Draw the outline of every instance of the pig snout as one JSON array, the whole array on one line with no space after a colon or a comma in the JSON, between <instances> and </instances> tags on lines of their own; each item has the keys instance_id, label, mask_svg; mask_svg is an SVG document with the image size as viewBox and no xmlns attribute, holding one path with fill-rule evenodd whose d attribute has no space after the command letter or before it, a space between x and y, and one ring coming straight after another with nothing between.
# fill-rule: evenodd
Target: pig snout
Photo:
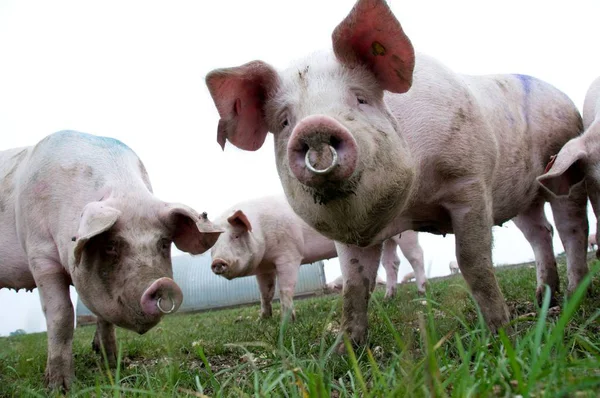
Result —
<instances>
[{"instance_id":1,"label":"pig snout","mask_svg":"<svg viewBox=\"0 0 600 398\"><path fill-rule=\"evenodd\" d=\"M146 290L143 294L141 300L141 307L144 314L151 316L155 316L163 314L169 314L177 311L183 300L183 295L181 290L177 284L172 279L164 277L153 282Z\"/></svg>"},{"instance_id":2,"label":"pig snout","mask_svg":"<svg viewBox=\"0 0 600 398\"><path fill-rule=\"evenodd\" d=\"M344 181L352 175L356 167L358 154L356 142L350 132L343 125L333 118L322 115L312 115L300 121L293 131L287 146L288 158L290 168L295 177L303 184L312 187L318 187L324 184Z\"/></svg>"},{"instance_id":3,"label":"pig snout","mask_svg":"<svg viewBox=\"0 0 600 398\"><path fill-rule=\"evenodd\" d=\"M219 259L215 259L211 264L211 268L214 274L221 275L225 273L228 269L229 267L227 263L223 260Z\"/></svg>"}]
</instances>

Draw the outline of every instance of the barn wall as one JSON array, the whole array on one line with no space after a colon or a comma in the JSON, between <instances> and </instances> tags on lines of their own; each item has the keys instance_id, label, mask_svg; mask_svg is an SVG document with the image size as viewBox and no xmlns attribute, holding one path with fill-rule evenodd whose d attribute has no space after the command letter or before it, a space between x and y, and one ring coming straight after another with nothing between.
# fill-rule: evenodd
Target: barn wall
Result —
<instances>
[{"instance_id":1,"label":"barn wall","mask_svg":"<svg viewBox=\"0 0 600 398\"><path fill-rule=\"evenodd\" d=\"M255 276L251 276L228 280L213 273L210 266L211 261L210 252L198 256L182 255L172 257L174 279L183 291L184 299L178 313L189 312L251 304L260 302L260 295ZM300 267L295 293L296 297L322 292L326 285L322 260L314 263L304 265ZM89 324L94 318L92 313L79 299L76 307L77 325ZM278 287L276 287L275 299L279 297Z\"/></svg>"}]
</instances>

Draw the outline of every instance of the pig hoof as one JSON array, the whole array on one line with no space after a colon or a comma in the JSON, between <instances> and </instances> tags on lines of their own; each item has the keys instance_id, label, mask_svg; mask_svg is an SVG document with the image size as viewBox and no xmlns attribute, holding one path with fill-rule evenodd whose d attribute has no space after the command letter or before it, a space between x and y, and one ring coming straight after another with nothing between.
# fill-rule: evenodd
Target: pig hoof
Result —
<instances>
[{"instance_id":1,"label":"pig hoof","mask_svg":"<svg viewBox=\"0 0 600 398\"><path fill-rule=\"evenodd\" d=\"M347 351L344 342L340 342L342 343L339 343L336 349L336 353L339 355L346 355Z\"/></svg>"},{"instance_id":2,"label":"pig hoof","mask_svg":"<svg viewBox=\"0 0 600 398\"><path fill-rule=\"evenodd\" d=\"M108 364L109 368L116 368L117 359L116 356L116 347L113 349L105 349L106 353L106 360ZM92 342L92 350L101 357L102 361L104 361L104 357L102 351L100 343L97 336L96 336Z\"/></svg>"},{"instance_id":3,"label":"pig hoof","mask_svg":"<svg viewBox=\"0 0 600 398\"><path fill-rule=\"evenodd\" d=\"M260 319L262 320L266 319L270 319L272 316L272 311L261 311L259 320Z\"/></svg>"},{"instance_id":4,"label":"pig hoof","mask_svg":"<svg viewBox=\"0 0 600 398\"><path fill-rule=\"evenodd\" d=\"M536 300L537 304L541 307L543 304L544 297L546 293L546 289L544 284L543 286L539 286L536 290ZM551 294L550 303L549 307L553 307L557 305L557 291L551 289Z\"/></svg>"},{"instance_id":5,"label":"pig hoof","mask_svg":"<svg viewBox=\"0 0 600 398\"><path fill-rule=\"evenodd\" d=\"M492 334L496 335L501 328L503 328L508 332L510 332L510 328L508 325L510 318L509 313L507 307L503 304L501 309L496 310L490 313L488 311L488 316L486 316L487 322L488 327Z\"/></svg>"},{"instance_id":6,"label":"pig hoof","mask_svg":"<svg viewBox=\"0 0 600 398\"><path fill-rule=\"evenodd\" d=\"M296 320L296 314L295 309L286 308L282 308L281 313L281 317L282 321L287 318L292 322Z\"/></svg>"},{"instance_id":7,"label":"pig hoof","mask_svg":"<svg viewBox=\"0 0 600 398\"><path fill-rule=\"evenodd\" d=\"M60 390L66 392L69 390L73 377L72 375L65 375L60 372L52 372L47 370L45 376L45 382L47 387L51 390Z\"/></svg>"},{"instance_id":8,"label":"pig hoof","mask_svg":"<svg viewBox=\"0 0 600 398\"><path fill-rule=\"evenodd\" d=\"M386 289L386 292L384 296L384 300L388 301L393 299L395 297L396 293L396 291L395 290L391 290L387 291Z\"/></svg>"}]
</instances>

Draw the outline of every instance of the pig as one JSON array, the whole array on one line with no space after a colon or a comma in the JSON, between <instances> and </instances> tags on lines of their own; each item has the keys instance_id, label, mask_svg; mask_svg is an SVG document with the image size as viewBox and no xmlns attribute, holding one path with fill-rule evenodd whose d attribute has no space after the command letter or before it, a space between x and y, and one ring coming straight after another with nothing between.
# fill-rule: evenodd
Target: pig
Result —
<instances>
[{"instance_id":1,"label":"pig","mask_svg":"<svg viewBox=\"0 0 600 398\"><path fill-rule=\"evenodd\" d=\"M261 297L261 318L271 317L276 278L278 280L283 317L288 310L294 320L293 298L300 264L333 258L337 256L334 241L320 234L308 225L294 213L284 196L269 196L249 200L235 205L215 219L215 225L225 232L218 238L211 250L212 263L211 267L213 272L230 280L238 277L256 275ZM401 238L397 236L389 239L390 243L383 254L382 261L388 275L386 293L386 299L395 295L399 259L395 251L398 244L420 277L420 289L425 290L425 277L422 250L418 243L418 239L414 231L406 231Z\"/></svg>"},{"instance_id":2,"label":"pig","mask_svg":"<svg viewBox=\"0 0 600 398\"><path fill-rule=\"evenodd\" d=\"M584 186L588 193L589 199L596 218L600 220L600 77L597 77L591 84L586 93L583 108L583 126L585 130L583 135L570 139L552 160L548 163L545 173L538 177L539 183L552 195L559 198L571 197L580 186ZM589 247L593 250L595 245L597 246L596 238L600 230L600 223L596 223L596 233L589 235ZM596 257L600 260L600 247L596 253Z\"/></svg>"},{"instance_id":3,"label":"pig","mask_svg":"<svg viewBox=\"0 0 600 398\"><path fill-rule=\"evenodd\" d=\"M277 171L285 194L294 212L315 230L335 241L344 280L341 330L357 345L364 344L368 327L367 311L371 286L374 282L384 240L408 229L439 234L455 233L458 265L490 330L495 332L509 322L509 312L492 267L492 226L513 219L535 250L537 265L537 299L544 294L544 285L549 285L555 299L559 283L552 243L553 228L544 215L544 202L550 201L558 231L566 247L570 289L574 288L587 272L586 253L587 224L585 187L574 187L567 199L550 198L536 182L549 160L566 142L582 133L581 115L569 97L549 84L527 75L460 75L433 58L416 52L385 0L359 0L332 32L332 50L316 52L293 63L288 69L278 70L261 60L235 67L216 69L206 75L206 84L220 116L216 139L223 149L227 141L241 149L251 151L261 148L268 132L273 133Z\"/></svg>"},{"instance_id":4,"label":"pig","mask_svg":"<svg viewBox=\"0 0 600 398\"><path fill-rule=\"evenodd\" d=\"M34 146L11 149L0 152L0 288L29 289L38 288L47 325L48 351L45 380L50 388L68 389L74 376L72 349L74 314L68 286L74 285L82 302L97 316L97 328L92 347L97 351L103 349L109 362L115 364L117 351L115 325L143 334L157 324L163 315L177 311L183 299L181 289L173 280L170 252L172 243L185 252L199 254L208 250L221 232L202 214L183 204L163 202L154 196L148 175L142 162L130 148L118 140L74 131L62 131L47 136Z\"/></svg>"},{"instance_id":5,"label":"pig","mask_svg":"<svg viewBox=\"0 0 600 398\"><path fill-rule=\"evenodd\" d=\"M415 274L414 272L410 272L403 276L403 277L400 283L407 283L411 281L413 279L415 279Z\"/></svg>"},{"instance_id":6,"label":"pig","mask_svg":"<svg viewBox=\"0 0 600 398\"><path fill-rule=\"evenodd\" d=\"M597 246L598 246L597 243L596 234L590 234L588 238L588 246L590 250L594 250L596 245Z\"/></svg>"},{"instance_id":7,"label":"pig","mask_svg":"<svg viewBox=\"0 0 600 398\"><path fill-rule=\"evenodd\" d=\"M338 292L342 290L343 288L343 279L342 274L335 279L327 284L326 286L326 290L332 292ZM377 275L375 284L378 285L386 285L387 282L382 279L378 276Z\"/></svg>"},{"instance_id":8,"label":"pig","mask_svg":"<svg viewBox=\"0 0 600 398\"><path fill-rule=\"evenodd\" d=\"M453 275L459 273L460 270L458 264L456 260L453 260L449 262L449 269L451 274Z\"/></svg>"}]
</instances>

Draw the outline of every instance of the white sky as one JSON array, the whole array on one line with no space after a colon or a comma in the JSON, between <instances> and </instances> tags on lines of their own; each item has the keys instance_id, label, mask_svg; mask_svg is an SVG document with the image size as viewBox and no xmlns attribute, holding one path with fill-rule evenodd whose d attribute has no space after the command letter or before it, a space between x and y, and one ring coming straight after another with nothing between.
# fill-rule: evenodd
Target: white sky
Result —
<instances>
[{"instance_id":1,"label":"white sky","mask_svg":"<svg viewBox=\"0 0 600 398\"><path fill-rule=\"evenodd\" d=\"M0 149L33 144L52 132L67 128L118 138L134 149L146 165L156 194L164 200L183 202L213 217L234 203L247 198L282 192L275 168L271 136L258 152L243 152L229 145L224 153L216 142L217 113L204 83L204 75L214 68L237 65L260 58L278 67L315 50L329 47L331 31L352 7L354 0L316 0L288 1L276 0L162 1L30 1L0 0ZM441 0L391 1L391 6L417 50L433 55L458 72L475 74L496 73L526 73L545 80L567 93L581 110L586 88L600 72L598 19L600 4L597 0L513 0L497 1ZM0 290L0 336L20 328L31 332L46 330L37 293L17 293ZM497 265L533 259L532 250L512 222L501 228L495 228L494 260ZM454 238L420 234L428 276L448 274L448 262L454 257ZM327 262L326 271L328 281L340 274L337 260ZM403 257L400 276L410 269ZM556 233L555 251L563 251ZM590 212L590 223L596 223Z\"/></svg>"}]
</instances>

